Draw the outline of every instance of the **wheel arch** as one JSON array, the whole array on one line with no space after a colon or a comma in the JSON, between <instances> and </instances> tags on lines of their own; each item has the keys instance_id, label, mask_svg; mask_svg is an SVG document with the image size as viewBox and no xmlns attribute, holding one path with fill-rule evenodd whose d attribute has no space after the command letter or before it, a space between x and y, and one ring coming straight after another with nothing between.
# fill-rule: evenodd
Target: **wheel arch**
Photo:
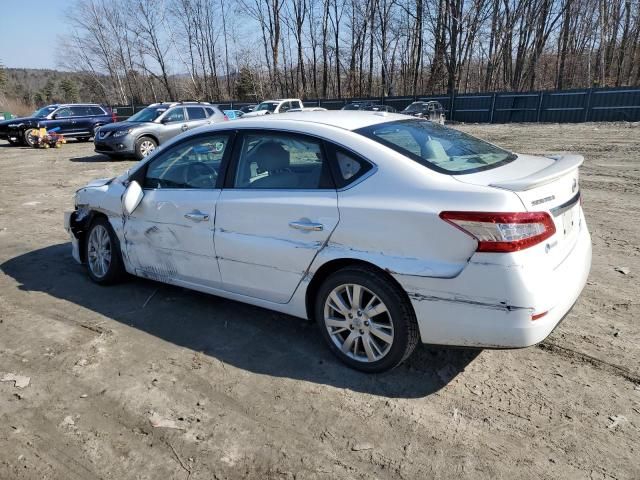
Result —
<instances>
[{"instance_id":1,"label":"wheel arch","mask_svg":"<svg viewBox=\"0 0 640 480\"><path fill-rule=\"evenodd\" d=\"M324 263L314 272L305 292L305 305L307 317L310 321L315 321L315 311L314 304L318 290L322 284L329 276L338 271L351 266L360 266L370 268L378 273L392 284L400 289L409 305L413 311L413 308L408 295L403 287L393 276L390 271L379 266L373 263L362 259L350 257L345 257L341 258L334 258Z\"/></svg>"},{"instance_id":2,"label":"wheel arch","mask_svg":"<svg viewBox=\"0 0 640 480\"><path fill-rule=\"evenodd\" d=\"M70 227L73 234L78 240L81 247L80 249L80 259L84 264L86 261L86 255L84 245L86 238L86 234L96 218L103 218L109 222L108 216L104 213L96 210L89 210L86 214L79 219L77 218L78 212L76 211L74 216L71 217Z\"/></svg>"},{"instance_id":3,"label":"wheel arch","mask_svg":"<svg viewBox=\"0 0 640 480\"><path fill-rule=\"evenodd\" d=\"M137 136L135 140L134 145L141 139L145 137L147 137L155 141L156 145L160 146L160 143L158 137L152 133L147 132L143 132Z\"/></svg>"}]
</instances>

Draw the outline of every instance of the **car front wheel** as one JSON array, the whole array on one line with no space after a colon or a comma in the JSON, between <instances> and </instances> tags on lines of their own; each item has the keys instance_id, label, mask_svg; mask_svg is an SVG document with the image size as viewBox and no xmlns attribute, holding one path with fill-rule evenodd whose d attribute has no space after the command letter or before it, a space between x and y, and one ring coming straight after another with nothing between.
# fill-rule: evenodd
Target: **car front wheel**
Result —
<instances>
[{"instance_id":1,"label":"car front wheel","mask_svg":"<svg viewBox=\"0 0 640 480\"><path fill-rule=\"evenodd\" d=\"M315 314L323 335L333 353L341 360L351 367L366 372L381 372L394 368L404 361L413 351L418 343L419 335L415 314L404 291L376 269L364 266L353 266L341 270L328 277L319 289L316 301Z\"/></svg>"},{"instance_id":2,"label":"car front wheel","mask_svg":"<svg viewBox=\"0 0 640 480\"><path fill-rule=\"evenodd\" d=\"M36 146L37 142L37 138L35 134L36 130L34 129L29 129L24 132L24 141L26 145L32 147Z\"/></svg>"},{"instance_id":3,"label":"car front wheel","mask_svg":"<svg viewBox=\"0 0 640 480\"><path fill-rule=\"evenodd\" d=\"M140 160L146 157L152 153L156 149L157 143L152 138L148 137L142 137L136 141L135 146L135 155L138 160Z\"/></svg>"},{"instance_id":4,"label":"car front wheel","mask_svg":"<svg viewBox=\"0 0 640 480\"><path fill-rule=\"evenodd\" d=\"M108 221L102 217L98 217L93 222L87 234L85 245L85 256L88 272L91 279L96 283L105 285L114 283L120 279L123 275L124 271L117 237Z\"/></svg>"}]
</instances>

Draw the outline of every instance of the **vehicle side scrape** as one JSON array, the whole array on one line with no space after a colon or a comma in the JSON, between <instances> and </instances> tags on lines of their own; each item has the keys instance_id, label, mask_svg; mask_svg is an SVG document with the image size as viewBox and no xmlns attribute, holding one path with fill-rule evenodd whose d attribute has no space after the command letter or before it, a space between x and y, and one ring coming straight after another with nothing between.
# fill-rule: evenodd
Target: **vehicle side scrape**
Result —
<instances>
[{"instance_id":1,"label":"vehicle side scrape","mask_svg":"<svg viewBox=\"0 0 640 480\"><path fill-rule=\"evenodd\" d=\"M529 310L533 311L533 309L529 307L525 307L510 305L505 301L492 302L482 301L476 299L464 297L459 295L446 296L440 295L427 295L423 293L411 292L407 292L410 299L420 302L426 301L435 302L446 302L459 303L471 305L478 307L506 311L510 312L517 310Z\"/></svg>"}]
</instances>

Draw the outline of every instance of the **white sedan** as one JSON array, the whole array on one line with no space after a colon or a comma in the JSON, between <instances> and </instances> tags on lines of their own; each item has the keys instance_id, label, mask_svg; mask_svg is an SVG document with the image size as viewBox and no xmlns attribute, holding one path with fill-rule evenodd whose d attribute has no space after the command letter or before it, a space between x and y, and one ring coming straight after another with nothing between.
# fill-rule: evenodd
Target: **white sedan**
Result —
<instances>
[{"instance_id":1,"label":"white sedan","mask_svg":"<svg viewBox=\"0 0 640 480\"><path fill-rule=\"evenodd\" d=\"M585 285L591 264L591 243L581 205L577 171L583 160L578 155L546 156L518 155L458 131L420 119L380 112L326 112L283 114L209 126L178 136L121 176L93 182L77 191L74 211L65 215L75 260L86 264L90 278L100 284L112 283L127 273L205 292L317 321L330 349L349 366L368 372L388 370L407 358L418 343L497 348L527 347L542 341L567 314Z\"/></svg>"}]
</instances>

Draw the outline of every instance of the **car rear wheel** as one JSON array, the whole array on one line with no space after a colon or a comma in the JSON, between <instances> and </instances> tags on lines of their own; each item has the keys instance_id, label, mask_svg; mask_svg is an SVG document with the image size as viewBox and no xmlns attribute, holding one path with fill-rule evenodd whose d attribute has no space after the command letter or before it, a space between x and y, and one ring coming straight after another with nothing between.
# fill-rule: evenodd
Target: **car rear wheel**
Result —
<instances>
[{"instance_id":1,"label":"car rear wheel","mask_svg":"<svg viewBox=\"0 0 640 480\"><path fill-rule=\"evenodd\" d=\"M85 257L89 276L96 283L105 285L114 283L121 279L125 272L121 257L119 245L117 237L108 221L102 217L98 217L92 224L87 234L85 244Z\"/></svg>"},{"instance_id":2,"label":"car rear wheel","mask_svg":"<svg viewBox=\"0 0 640 480\"><path fill-rule=\"evenodd\" d=\"M149 155L155 150L157 146L157 142L153 139L149 137L142 137L136 141L135 148L135 155L138 160L141 160Z\"/></svg>"},{"instance_id":3,"label":"car rear wheel","mask_svg":"<svg viewBox=\"0 0 640 480\"><path fill-rule=\"evenodd\" d=\"M404 361L413 351L418 343L419 335L415 314L404 291L374 268L359 266L353 266L338 271L327 278L320 288L316 299L315 314L323 335L333 353L342 361L351 367L366 372L381 372L394 368Z\"/></svg>"}]
</instances>

